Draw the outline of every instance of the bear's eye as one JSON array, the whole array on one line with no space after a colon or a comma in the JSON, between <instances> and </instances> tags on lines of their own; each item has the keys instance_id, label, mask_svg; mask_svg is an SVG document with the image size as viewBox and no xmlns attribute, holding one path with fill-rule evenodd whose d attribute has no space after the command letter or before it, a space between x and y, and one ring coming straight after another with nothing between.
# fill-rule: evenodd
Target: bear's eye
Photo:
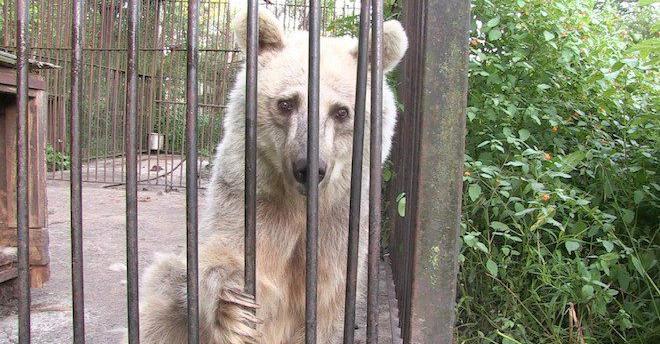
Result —
<instances>
[{"instance_id":1,"label":"bear's eye","mask_svg":"<svg viewBox=\"0 0 660 344\"><path fill-rule=\"evenodd\" d=\"M349 114L349 110L348 109L344 107L341 107L336 109L333 115L336 119L342 121L348 118Z\"/></svg>"},{"instance_id":2,"label":"bear's eye","mask_svg":"<svg viewBox=\"0 0 660 344\"><path fill-rule=\"evenodd\" d=\"M291 113L295 108L295 103L294 101L289 99L284 99L286 100L281 100L277 102L278 109L284 113Z\"/></svg>"}]
</instances>

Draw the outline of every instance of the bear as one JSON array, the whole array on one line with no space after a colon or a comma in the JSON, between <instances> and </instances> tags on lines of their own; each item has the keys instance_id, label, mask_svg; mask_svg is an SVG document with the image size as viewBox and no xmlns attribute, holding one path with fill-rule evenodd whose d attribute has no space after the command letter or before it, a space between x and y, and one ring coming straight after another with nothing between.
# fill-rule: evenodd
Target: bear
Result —
<instances>
[{"instance_id":1,"label":"bear","mask_svg":"<svg viewBox=\"0 0 660 344\"><path fill-rule=\"evenodd\" d=\"M200 342L206 344L247 343L297 344L305 342L305 286L307 91L308 67L308 33L304 31L285 33L277 18L265 9L260 9L258 37L257 130L257 195L256 300L243 293L244 263L244 208L245 110L246 78L244 65L237 75L223 120L223 137L217 147L212 174L201 216L200 232L210 232L200 239L199 264ZM317 341L323 344L341 343L342 339L346 274L351 163L358 49L358 39L351 37L322 37L320 43L319 180L318 276ZM140 307L140 334L142 343L151 344L161 343L172 344L187 343L186 263L184 254L160 254L144 273ZM368 234L368 216L370 87L368 83L367 94L362 189L358 259L357 319L364 317ZM400 62L409 44L405 32L399 21L390 20L383 23L383 71L387 74ZM382 136L382 162L389 153L396 120L395 95L386 82L383 87ZM247 14L243 10L235 19L234 32L239 46L244 52L247 40Z\"/></svg>"}]
</instances>

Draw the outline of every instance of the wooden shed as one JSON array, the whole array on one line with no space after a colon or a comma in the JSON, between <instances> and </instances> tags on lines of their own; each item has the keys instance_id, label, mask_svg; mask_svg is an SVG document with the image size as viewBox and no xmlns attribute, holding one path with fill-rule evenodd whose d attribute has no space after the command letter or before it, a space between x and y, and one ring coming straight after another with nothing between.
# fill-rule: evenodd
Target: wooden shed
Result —
<instances>
[{"instance_id":1,"label":"wooden shed","mask_svg":"<svg viewBox=\"0 0 660 344\"><path fill-rule=\"evenodd\" d=\"M28 191L29 203L30 271L32 287L41 287L49 277L49 239L46 224L46 158L45 153L46 143L47 103L46 83L43 78L33 71L38 68L51 68L57 66L30 60L28 114L29 156L28 169L29 178ZM17 276L16 248L17 244L16 201L16 184L17 121L16 56L0 51L0 167L0 218L0 289L11 289L12 282Z\"/></svg>"}]
</instances>

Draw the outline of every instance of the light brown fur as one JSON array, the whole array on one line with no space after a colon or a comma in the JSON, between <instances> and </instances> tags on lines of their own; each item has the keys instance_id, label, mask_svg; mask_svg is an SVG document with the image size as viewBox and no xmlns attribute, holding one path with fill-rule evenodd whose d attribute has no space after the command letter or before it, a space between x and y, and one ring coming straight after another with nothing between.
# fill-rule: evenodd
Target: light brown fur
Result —
<instances>
[{"instance_id":1,"label":"light brown fur","mask_svg":"<svg viewBox=\"0 0 660 344\"><path fill-rule=\"evenodd\" d=\"M240 71L230 97L224 121L224 138L218 147L212 180L201 225L212 230L212 235L200 239L200 306L202 343L215 344L235 343L298 344L304 342L306 200L290 169L293 159L305 154L307 110L307 32L296 32L286 36L271 13L260 10L258 95L257 246L257 307L256 318L250 314L251 300L240 292L243 288L244 196L245 71ZM357 40L353 38L322 38L321 48L320 135L320 158L328 163L327 173L320 185L318 279L318 344L341 343L343 314L353 122L357 63L356 58ZM141 343L177 344L186 342L186 273L185 256L164 255L159 257L145 274L141 308ZM368 220L369 104L367 99L366 123L358 275L358 317L363 317ZM406 35L398 22L390 21L384 24L384 65L387 73L398 63L407 47ZM383 161L389 153L396 117L394 94L386 85L383 94ZM285 116L278 112L277 100L294 93L299 95L300 103L295 113ZM338 102L350 108L350 119L340 123L328 114ZM236 21L236 35L241 47L245 48L246 18L243 13Z\"/></svg>"}]
</instances>

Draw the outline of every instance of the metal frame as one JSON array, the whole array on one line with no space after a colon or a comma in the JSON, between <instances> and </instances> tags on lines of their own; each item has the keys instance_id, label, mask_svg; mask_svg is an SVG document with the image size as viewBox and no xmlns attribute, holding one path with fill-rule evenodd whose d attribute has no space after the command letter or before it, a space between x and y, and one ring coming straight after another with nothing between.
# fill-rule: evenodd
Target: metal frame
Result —
<instances>
[{"instance_id":1,"label":"metal frame","mask_svg":"<svg viewBox=\"0 0 660 344\"><path fill-rule=\"evenodd\" d=\"M469 2L464 0L416 0L405 4L404 21L413 43L403 66L402 98L406 109L397 134L394 157L400 173L395 187L408 192L409 218L395 222L392 237L403 244L403 251L392 255L393 274L398 296L403 339L405 343L452 343L458 236L459 231L467 78L467 37L469 17ZM371 344L378 341L378 292L381 220L381 173L383 58L383 0L364 0L361 4L355 125L351 190L344 339L344 343L354 343L357 252L368 57L369 11L371 7L371 89L368 282L367 309L367 342ZM126 106L125 111L127 287L129 343L139 343L137 207L138 99L138 80L140 0L128 0L128 30ZM305 343L316 343L316 301L318 212L319 115L321 0L311 0L309 16L309 97L307 157L310 165L307 183L306 310ZM82 166L80 141L83 34L83 0L75 0L72 9L71 99L70 146L72 156L71 195L72 280L74 333L74 343L84 343L84 309L82 233ZM29 0L17 0L17 94L19 109L17 164L18 177L17 194L19 277L19 343L30 343L29 248L27 182L27 105L28 95L27 60L30 55L28 29ZM250 0L248 8L247 94L246 100L245 291L256 297L256 116L258 49L258 1ZM189 343L199 343L198 239L198 197L197 164L186 164L188 328ZM188 159L197 160L197 123L199 100L197 69L200 50L198 44L199 0L190 0L188 10L185 147ZM412 146L413 154L403 149Z\"/></svg>"}]
</instances>

